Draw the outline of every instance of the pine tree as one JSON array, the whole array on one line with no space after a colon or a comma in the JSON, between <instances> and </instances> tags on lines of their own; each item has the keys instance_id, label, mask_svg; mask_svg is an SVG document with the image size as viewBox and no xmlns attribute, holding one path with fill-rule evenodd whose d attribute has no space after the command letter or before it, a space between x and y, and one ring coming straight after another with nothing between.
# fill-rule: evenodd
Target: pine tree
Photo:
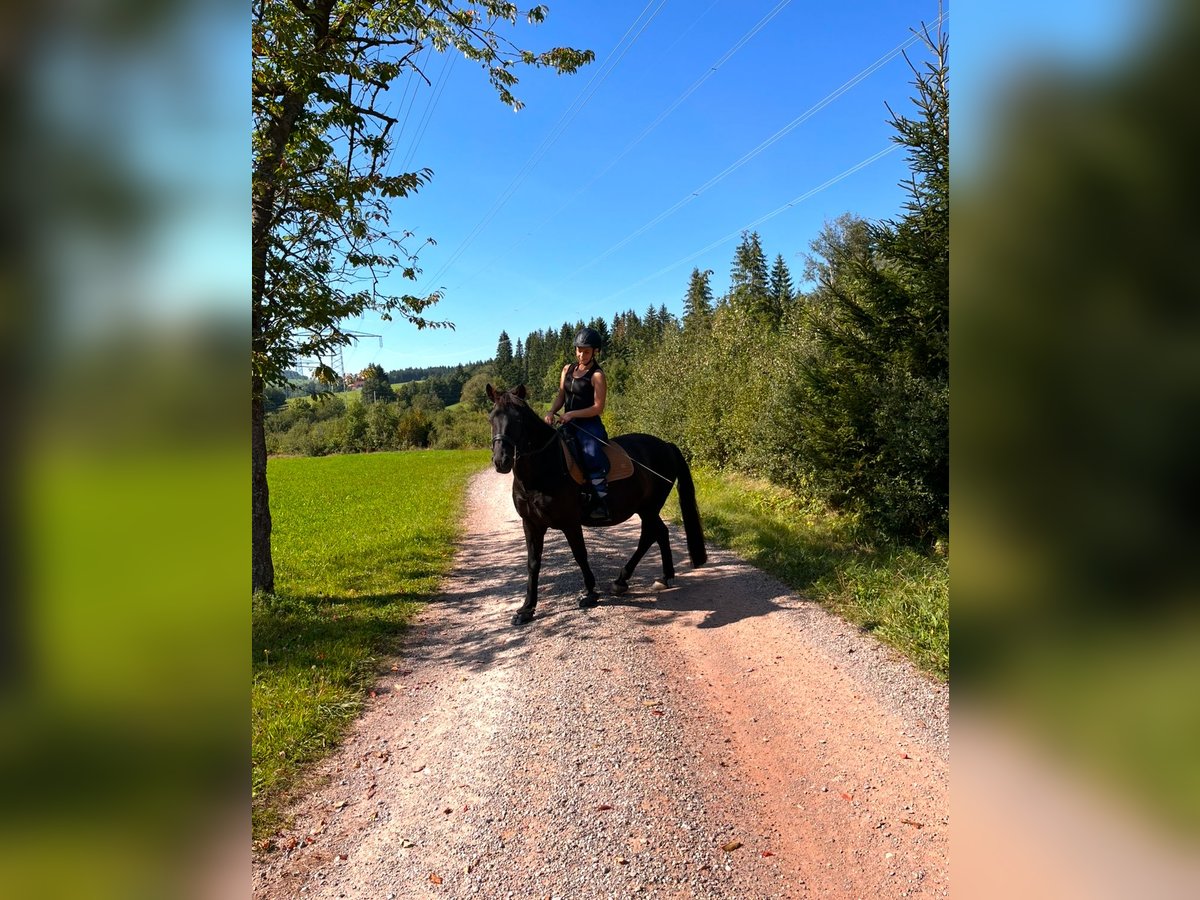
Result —
<instances>
[{"instance_id":1,"label":"pine tree","mask_svg":"<svg viewBox=\"0 0 1200 900\"><path fill-rule=\"evenodd\" d=\"M513 387L513 351L510 337L505 330L499 335L497 348L493 363L493 371L498 381L505 387Z\"/></svg>"},{"instance_id":2,"label":"pine tree","mask_svg":"<svg viewBox=\"0 0 1200 900\"><path fill-rule=\"evenodd\" d=\"M595 317L587 325L599 334L601 339L601 349L606 352L609 348L610 340L610 334L607 321L602 317Z\"/></svg>"},{"instance_id":3,"label":"pine tree","mask_svg":"<svg viewBox=\"0 0 1200 900\"><path fill-rule=\"evenodd\" d=\"M693 268L684 302L683 326L685 331L694 331L705 330L710 326L713 312L713 295L709 280L713 273L712 269L702 270Z\"/></svg>"},{"instance_id":4,"label":"pine tree","mask_svg":"<svg viewBox=\"0 0 1200 900\"><path fill-rule=\"evenodd\" d=\"M819 282L809 311L815 351L803 366L790 419L793 442L810 467L815 483L862 515L863 521L892 536L929 538L944 535L948 529L949 489L949 154L947 41L943 33L935 40L924 34L934 59L916 72L916 118L891 115L896 141L907 149L911 174L906 212L899 220L870 224L848 219L822 236L825 261L814 267Z\"/></svg>"},{"instance_id":5,"label":"pine tree","mask_svg":"<svg viewBox=\"0 0 1200 900\"><path fill-rule=\"evenodd\" d=\"M766 257L761 245L761 239L757 232L744 232L741 241L735 251L731 273L730 304L768 321L773 320L768 270Z\"/></svg>"},{"instance_id":6,"label":"pine tree","mask_svg":"<svg viewBox=\"0 0 1200 900\"><path fill-rule=\"evenodd\" d=\"M777 324L784 312L790 307L795 295L790 271L787 266L782 254L778 254L775 260L769 276L769 287L768 291L772 304L772 313Z\"/></svg>"},{"instance_id":7,"label":"pine tree","mask_svg":"<svg viewBox=\"0 0 1200 900\"><path fill-rule=\"evenodd\" d=\"M526 380L526 351L522 340L519 338L513 354L512 366L513 384L524 384Z\"/></svg>"}]
</instances>

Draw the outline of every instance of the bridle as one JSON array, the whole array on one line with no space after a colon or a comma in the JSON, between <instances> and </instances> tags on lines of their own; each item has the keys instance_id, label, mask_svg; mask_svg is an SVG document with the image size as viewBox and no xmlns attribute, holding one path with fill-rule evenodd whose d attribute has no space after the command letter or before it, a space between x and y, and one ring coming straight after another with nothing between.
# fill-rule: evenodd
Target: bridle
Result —
<instances>
[{"instance_id":1,"label":"bridle","mask_svg":"<svg viewBox=\"0 0 1200 900\"><path fill-rule=\"evenodd\" d=\"M534 450L526 449L522 450L513 439L502 433L493 436L492 441L493 450L498 442L511 446L514 455L514 459L538 455L548 449L560 436L558 430L554 429L551 436L544 445Z\"/></svg>"}]
</instances>

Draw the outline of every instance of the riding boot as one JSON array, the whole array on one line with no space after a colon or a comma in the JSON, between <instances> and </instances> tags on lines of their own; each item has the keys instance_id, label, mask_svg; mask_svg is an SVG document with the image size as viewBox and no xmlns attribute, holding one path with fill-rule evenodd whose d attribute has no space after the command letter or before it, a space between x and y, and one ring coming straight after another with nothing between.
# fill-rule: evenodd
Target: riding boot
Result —
<instances>
[{"instance_id":1,"label":"riding boot","mask_svg":"<svg viewBox=\"0 0 1200 900\"><path fill-rule=\"evenodd\" d=\"M594 491L593 502L588 512L587 517L589 521L596 522L603 522L608 520L610 516L607 500L607 491L601 489L602 485L598 484L594 484Z\"/></svg>"}]
</instances>

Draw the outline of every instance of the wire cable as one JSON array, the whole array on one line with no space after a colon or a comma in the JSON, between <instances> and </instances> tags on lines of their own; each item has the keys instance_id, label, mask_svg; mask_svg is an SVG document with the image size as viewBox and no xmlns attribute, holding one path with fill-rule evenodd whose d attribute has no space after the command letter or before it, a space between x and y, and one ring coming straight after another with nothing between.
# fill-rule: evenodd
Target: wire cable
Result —
<instances>
[{"instance_id":1,"label":"wire cable","mask_svg":"<svg viewBox=\"0 0 1200 900\"><path fill-rule=\"evenodd\" d=\"M557 281L551 289L559 287L577 275L608 257L673 214L749 162L827 106L901 54L910 46L921 38L919 34L913 34L909 38L854 76L737 160L671 206L600 254ZM944 15L938 18L938 24L944 19Z\"/></svg>"},{"instance_id":2,"label":"wire cable","mask_svg":"<svg viewBox=\"0 0 1200 900\"><path fill-rule=\"evenodd\" d=\"M601 170L563 202L556 210L536 226L513 242L499 257L507 257L527 240L556 218L639 144L740 49L787 6L792 0L782 0L779 4L769 12L716 61L706 69L703 75L698 79ZM494 257L455 286L459 287L468 283L492 265Z\"/></svg>"},{"instance_id":3,"label":"wire cable","mask_svg":"<svg viewBox=\"0 0 1200 900\"><path fill-rule=\"evenodd\" d=\"M743 233L754 228L852 175L898 149L900 145L891 145L863 160L821 184L801 194L779 207L729 233L698 250L629 285L598 301L597 305L606 303L716 248Z\"/></svg>"},{"instance_id":4,"label":"wire cable","mask_svg":"<svg viewBox=\"0 0 1200 900\"><path fill-rule=\"evenodd\" d=\"M437 282L460 257L499 212L591 98L665 5L668 0L651 0L627 30L602 68L594 73L592 78L534 152L506 189L499 195L483 218L471 231L459 246L422 288L422 292ZM656 1L657 6L625 46L621 46Z\"/></svg>"}]
</instances>

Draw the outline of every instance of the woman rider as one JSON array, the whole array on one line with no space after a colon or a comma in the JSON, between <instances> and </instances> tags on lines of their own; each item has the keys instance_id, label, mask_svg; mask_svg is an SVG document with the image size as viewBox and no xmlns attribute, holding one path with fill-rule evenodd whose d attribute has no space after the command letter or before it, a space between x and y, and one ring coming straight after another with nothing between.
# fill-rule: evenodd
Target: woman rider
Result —
<instances>
[{"instance_id":1,"label":"woman rider","mask_svg":"<svg viewBox=\"0 0 1200 900\"><path fill-rule=\"evenodd\" d=\"M596 498L596 503L587 515L588 520L598 522L609 519L606 478L609 464L601 441L607 442L608 435L601 419L606 399L606 382L604 373L594 358L601 345L600 335L592 328L582 328L574 341L577 363L564 366L560 378L560 388L544 421L551 425L557 412L565 403L566 409L560 419L565 423L570 421Z\"/></svg>"}]
</instances>

